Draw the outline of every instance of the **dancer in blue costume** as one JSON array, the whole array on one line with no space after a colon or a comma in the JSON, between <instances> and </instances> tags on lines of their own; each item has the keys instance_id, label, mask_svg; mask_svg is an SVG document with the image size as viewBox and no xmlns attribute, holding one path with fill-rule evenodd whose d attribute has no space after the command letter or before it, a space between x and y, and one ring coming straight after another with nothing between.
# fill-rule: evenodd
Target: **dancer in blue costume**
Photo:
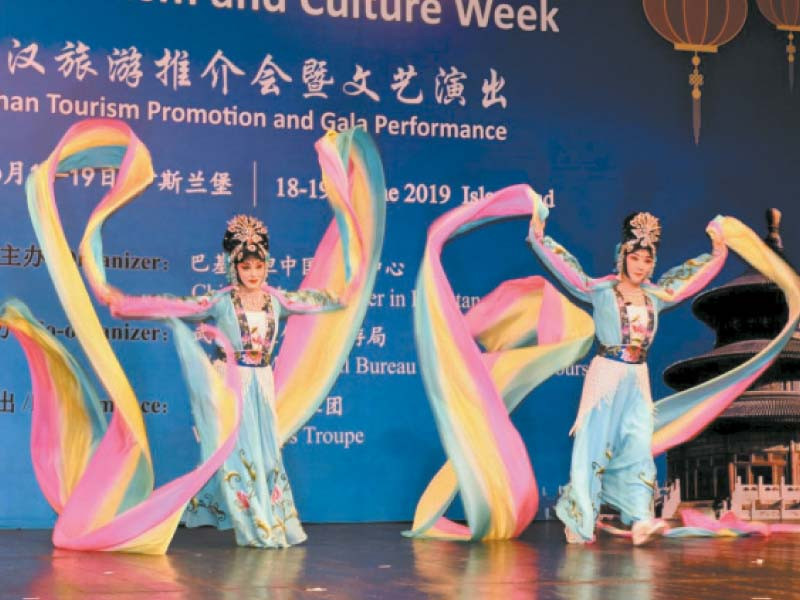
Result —
<instances>
[{"instance_id":1,"label":"dancer in blue costume","mask_svg":"<svg viewBox=\"0 0 800 600\"><path fill-rule=\"evenodd\" d=\"M211 302L209 310L194 318L213 320L233 344L242 384L243 412L236 446L222 467L189 504L182 519L188 527L210 525L223 529L234 527L237 545L270 548L285 547L303 542L307 537L300 523L280 451L271 358L278 332L279 319L289 314L276 296L265 291L269 254L268 232L263 223L256 218L240 215L230 220L222 242L229 265L228 275L233 287L218 293L223 297ZM302 312L314 312L339 307L327 293L304 290L299 292L282 292L283 296L291 300L293 307L304 306ZM204 425L203 415L195 415L198 428Z\"/></svg>"},{"instance_id":2,"label":"dancer in blue costume","mask_svg":"<svg viewBox=\"0 0 800 600\"><path fill-rule=\"evenodd\" d=\"M557 503L556 514L564 524L568 543L593 542L595 525L601 504L608 504L619 510L624 523L631 524L633 544L640 545L665 528L664 522L654 518L653 501L656 472L651 450L653 431L653 410L646 356L657 329L659 313L698 292L717 274L724 264L728 249L718 236L712 235L713 251L690 260L666 273L657 284L650 283L661 235L660 221L647 212L633 213L623 222L623 241L617 248L617 274L597 279L588 277L573 256L543 232L547 212L541 206L533 221L529 238L532 248L543 263L576 298L592 304L598 347L586 374L577 418L570 433L575 435L569 481Z\"/></svg>"}]
</instances>

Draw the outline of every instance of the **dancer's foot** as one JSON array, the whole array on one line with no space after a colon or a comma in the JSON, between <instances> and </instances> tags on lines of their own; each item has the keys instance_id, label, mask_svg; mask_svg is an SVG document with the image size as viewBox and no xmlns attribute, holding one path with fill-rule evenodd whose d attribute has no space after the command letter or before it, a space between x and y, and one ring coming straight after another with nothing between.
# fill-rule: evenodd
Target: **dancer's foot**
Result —
<instances>
[{"instance_id":1,"label":"dancer's foot","mask_svg":"<svg viewBox=\"0 0 800 600\"><path fill-rule=\"evenodd\" d=\"M634 546L639 546L647 543L652 540L654 536L662 534L667 528L666 522L661 519L652 518L646 520L638 521L634 523L631 529L632 535L632 542Z\"/></svg>"},{"instance_id":2,"label":"dancer's foot","mask_svg":"<svg viewBox=\"0 0 800 600\"><path fill-rule=\"evenodd\" d=\"M568 544L589 544L594 542L594 537L590 540L586 540L580 535L568 527L565 527L565 532L566 540Z\"/></svg>"}]
</instances>

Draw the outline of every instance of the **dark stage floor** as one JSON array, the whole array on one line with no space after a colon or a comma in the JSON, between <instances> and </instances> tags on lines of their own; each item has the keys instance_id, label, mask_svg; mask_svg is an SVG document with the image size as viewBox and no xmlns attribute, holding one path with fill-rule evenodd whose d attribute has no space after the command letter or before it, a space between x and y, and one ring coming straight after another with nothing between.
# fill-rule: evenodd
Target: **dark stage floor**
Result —
<instances>
[{"instance_id":1,"label":"dark stage floor","mask_svg":"<svg viewBox=\"0 0 800 600\"><path fill-rule=\"evenodd\" d=\"M631 600L658 599L748 600L800 598L800 536L775 536L771 538L667 540L662 538L651 545L634 549L624 542L604 536L595 544L584 548L565 545L560 527L554 522L537 522L517 541L467 544L410 540L399 536L405 524L308 525L309 543L285 550L257 550L234 547L232 534L209 529L179 530L167 556L158 557L101 553L82 553L53 550L48 531L0 531L0 598L56 599L85 598L138 599L152 598L179 599L224 598L237 599L344 598L609 599Z\"/></svg>"}]
</instances>

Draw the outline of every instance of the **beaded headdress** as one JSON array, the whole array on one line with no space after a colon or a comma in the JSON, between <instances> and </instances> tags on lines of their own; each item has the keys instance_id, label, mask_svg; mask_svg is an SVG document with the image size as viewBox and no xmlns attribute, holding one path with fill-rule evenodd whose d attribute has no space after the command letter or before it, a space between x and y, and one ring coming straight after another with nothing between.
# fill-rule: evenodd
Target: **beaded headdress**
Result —
<instances>
[{"instance_id":1,"label":"beaded headdress","mask_svg":"<svg viewBox=\"0 0 800 600\"><path fill-rule=\"evenodd\" d=\"M623 241L616 247L616 269L618 273L623 273L623 262L627 254L639 249L650 250L655 265L656 255L661 236L661 227L658 218L647 212L639 212L628 216L623 223Z\"/></svg>"},{"instance_id":2,"label":"beaded headdress","mask_svg":"<svg viewBox=\"0 0 800 600\"><path fill-rule=\"evenodd\" d=\"M260 219L247 215L236 215L228 221L223 240L223 248L226 253L226 260L228 264L228 276L232 283L236 283L237 279L236 272L236 264L250 257L265 261L269 261L269 244L267 227Z\"/></svg>"}]
</instances>

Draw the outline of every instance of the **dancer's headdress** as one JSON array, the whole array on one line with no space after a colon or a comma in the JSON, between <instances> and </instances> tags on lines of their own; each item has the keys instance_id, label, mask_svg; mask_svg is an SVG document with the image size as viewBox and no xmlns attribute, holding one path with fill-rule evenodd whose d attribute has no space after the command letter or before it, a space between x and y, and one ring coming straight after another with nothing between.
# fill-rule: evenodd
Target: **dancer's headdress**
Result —
<instances>
[{"instance_id":1,"label":"dancer's headdress","mask_svg":"<svg viewBox=\"0 0 800 600\"><path fill-rule=\"evenodd\" d=\"M623 238L621 243L616 246L616 271L622 274L625 257L630 253L640 249L649 250L655 263L657 251L661 236L661 227L658 218L647 212L638 212L630 215L624 220L622 230Z\"/></svg>"},{"instance_id":2,"label":"dancer's headdress","mask_svg":"<svg viewBox=\"0 0 800 600\"><path fill-rule=\"evenodd\" d=\"M236 275L236 264L250 258L255 258L265 261L269 261L269 243L267 227L260 219L247 215L237 215L228 221L222 244L226 254L226 260L228 264L228 276L232 283L236 283L238 279Z\"/></svg>"}]
</instances>

